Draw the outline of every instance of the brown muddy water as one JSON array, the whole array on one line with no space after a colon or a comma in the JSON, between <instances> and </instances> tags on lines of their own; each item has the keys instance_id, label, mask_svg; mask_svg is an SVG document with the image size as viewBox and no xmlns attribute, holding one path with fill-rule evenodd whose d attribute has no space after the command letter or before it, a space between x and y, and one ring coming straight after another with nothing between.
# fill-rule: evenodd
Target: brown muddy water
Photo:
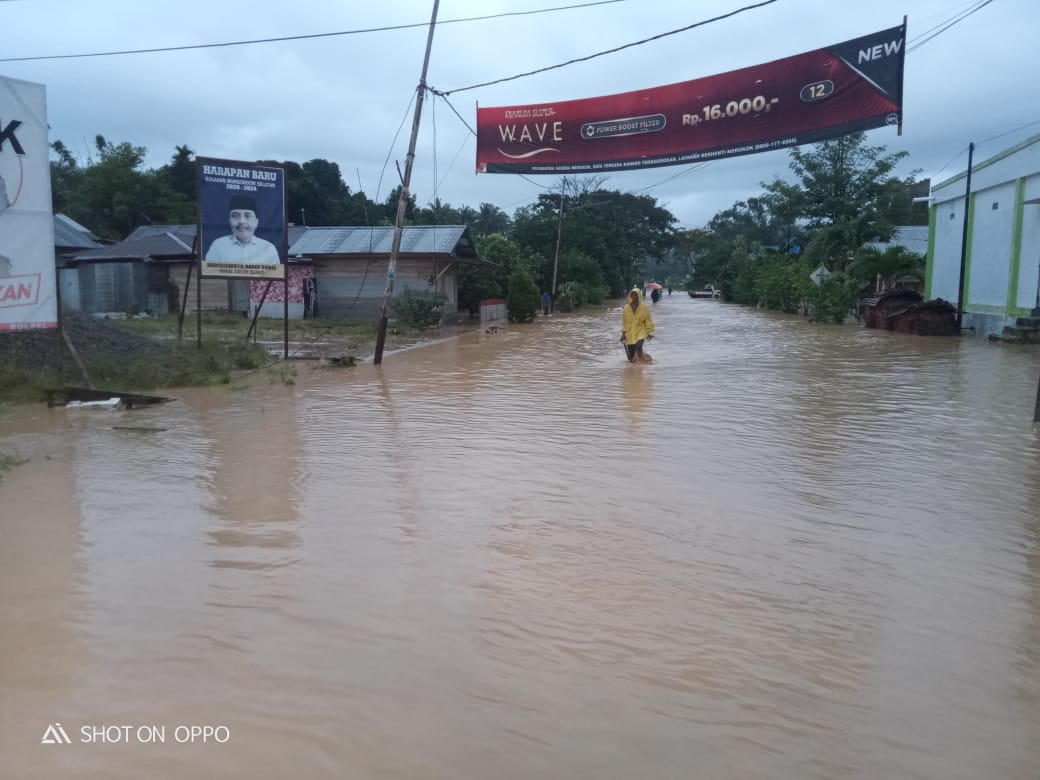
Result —
<instances>
[{"instance_id":1,"label":"brown muddy water","mask_svg":"<svg viewBox=\"0 0 1040 780\"><path fill-rule=\"evenodd\" d=\"M0 450L30 458L0 481L0 777L21 778L696 778L1035 780L1040 773L1040 429L1032 424L1040 351L974 340L926 339L834 326L673 295L655 307L654 366L630 366L622 361L617 307L387 355L384 365L326 372L301 363L298 383L181 391L172 404L129 412L28 408L0 416Z\"/></svg>"}]
</instances>

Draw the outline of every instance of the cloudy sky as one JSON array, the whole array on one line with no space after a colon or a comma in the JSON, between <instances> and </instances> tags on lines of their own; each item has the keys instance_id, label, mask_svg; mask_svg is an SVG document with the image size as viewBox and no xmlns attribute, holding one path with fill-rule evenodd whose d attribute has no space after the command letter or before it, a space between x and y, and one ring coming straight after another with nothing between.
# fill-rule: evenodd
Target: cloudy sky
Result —
<instances>
[{"instance_id":1,"label":"cloudy sky","mask_svg":"<svg viewBox=\"0 0 1040 780\"><path fill-rule=\"evenodd\" d=\"M382 201L397 182L396 160L403 169L433 0L294 0L142 2L138 0L0 0L0 27L4 32L0 75L46 84L52 140L61 139L82 161L92 152L94 135L147 147L147 168L166 163L176 145L187 144L199 155L245 160L326 158L339 164L347 185ZM771 4L701 27L559 69L451 95L447 100L426 98L411 188L421 205L438 198L455 206L492 202L511 213L557 183L556 177L474 173L476 107L579 99L675 83L790 56L908 22L903 136L891 127L870 131L869 142L911 153L899 173L944 179L964 169L968 142L975 141L978 161L1040 131L1040 70L1034 66L1040 6L1035 0L994 0L929 41L924 38L980 4L980 0L776 0ZM761 1L750 0L625 0L575 7L581 0L440 0L427 84L445 92L553 65L648 38ZM777 151L696 165L611 173L604 187L654 196L686 227L701 227L718 211L761 192L760 182L790 175L788 152ZM287 41L98 57L14 60L47 56L199 45L403 26L413 27ZM461 20L510 13L495 19Z\"/></svg>"}]
</instances>

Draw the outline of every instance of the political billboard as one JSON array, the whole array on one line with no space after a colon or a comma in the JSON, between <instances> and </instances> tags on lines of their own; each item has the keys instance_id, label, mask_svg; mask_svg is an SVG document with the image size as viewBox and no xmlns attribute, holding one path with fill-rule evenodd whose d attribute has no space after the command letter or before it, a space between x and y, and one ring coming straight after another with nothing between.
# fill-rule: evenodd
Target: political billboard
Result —
<instances>
[{"instance_id":1,"label":"political billboard","mask_svg":"<svg viewBox=\"0 0 1040 780\"><path fill-rule=\"evenodd\" d=\"M198 157L196 163L198 186L199 239L198 252L201 259L201 275L205 277L285 279L287 252L287 227L285 203L285 172L282 166Z\"/></svg>"},{"instance_id":2,"label":"political billboard","mask_svg":"<svg viewBox=\"0 0 1040 780\"><path fill-rule=\"evenodd\" d=\"M904 24L841 43L767 63L671 85L581 100L477 109L477 173L597 173L693 163L790 147L902 122L905 28Z\"/></svg>"},{"instance_id":3,"label":"political billboard","mask_svg":"<svg viewBox=\"0 0 1040 780\"><path fill-rule=\"evenodd\" d=\"M53 221L45 85L0 77L0 331L46 328L54 328L58 326Z\"/></svg>"}]
</instances>

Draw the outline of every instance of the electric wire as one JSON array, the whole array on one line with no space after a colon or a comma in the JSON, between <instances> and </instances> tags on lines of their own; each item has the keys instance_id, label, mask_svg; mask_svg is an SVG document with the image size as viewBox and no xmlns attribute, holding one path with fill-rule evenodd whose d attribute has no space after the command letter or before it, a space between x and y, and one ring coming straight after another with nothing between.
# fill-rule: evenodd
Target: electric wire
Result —
<instances>
[{"instance_id":1,"label":"electric wire","mask_svg":"<svg viewBox=\"0 0 1040 780\"><path fill-rule=\"evenodd\" d=\"M579 58L575 58L565 62L518 74L511 76L445 91L437 94L450 95L455 93L506 82L565 67L572 64L588 61L600 57L654 41L732 17L745 12L763 7L778 1L776 0L765 0L761 2L743 7L736 10L653 36Z\"/></svg>"},{"instance_id":2,"label":"electric wire","mask_svg":"<svg viewBox=\"0 0 1040 780\"><path fill-rule=\"evenodd\" d=\"M982 140L978 143L985 143L1019 131L1035 125L1040 124L1040 119L1028 123L1004 132L998 134Z\"/></svg>"},{"instance_id":3,"label":"electric wire","mask_svg":"<svg viewBox=\"0 0 1040 780\"><path fill-rule=\"evenodd\" d=\"M941 173L962 157L968 151L968 147L965 147L957 153L956 156L952 159L945 165L934 173L933 173L931 178L936 178Z\"/></svg>"},{"instance_id":4,"label":"electric wire","mask_svg":"<svg viewBox=\"0 0 1040 780\"><path fill-rule=\"evenodd\" d=\"M950 22L950 20L969 12L983 0L973 0L968 5L958 10L951 15L947 15L945 12L934 14L929 17L925 17L920 20L923 23L925 19L931 20L943 16L944 18L933 26L918 33L914 37L908 38L907 43L912 45Z\"/></svg>"},{"instance_id":5,"label":"electric wire","mask_svg":"<svg viewBox=\"0 0 1040 780\"><path fill-rule=\"evenodd\" d=\"M342 31L273 37L247 40L111 51L68 54L0 58L0 62L21 62L143 54L229 47L337 37L429 27L430 22L420 22L398 25L393 25ZM494 20L501 18L539 14L578 9L623 2L628 0L596 0L586 3L525 11L519 11L443 20L437 21L438 25Z\"/></svg>"},{"instance_id":6,"label":"electric wire","mask_svg":"<svg viewBox=\"0 0 1040 780\"><path fill-rule=\"evenodd\" d=\"M962 21L993 2L993 0L983 0L969 11L964 13L958 17L952 18L950 22L936 31L925 37L907 48L907 53L913 52L925 44L942 34L961 21Z\"/></svg>"}]
</instances>

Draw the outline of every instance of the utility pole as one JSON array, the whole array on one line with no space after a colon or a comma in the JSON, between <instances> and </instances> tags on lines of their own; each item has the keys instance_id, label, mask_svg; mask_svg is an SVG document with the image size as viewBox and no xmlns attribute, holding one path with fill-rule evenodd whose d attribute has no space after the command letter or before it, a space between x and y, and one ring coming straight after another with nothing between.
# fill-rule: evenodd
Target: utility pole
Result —
<instances>
[{"instance_id":1,"label":"utility pole","mask_svg":"<svg viewBox=\"0 0 1040 780\"><path fill-rule=\"evenodd\" d=\"M562 223L564 204L564 198L566 186L566 177L563 177L561 184L561 190L560 205L558 223L558 232L555 253L553 277L551 292L553 300L555 302L556 294L557 273L562 233Z\"/></svg>"},{"instance_id":2,"label":"utility pole","mask_svg":"<svg viewBox=\"0 0 1040 780\"><path fill-rule=\"evenodd\" d=\"M964 302L964 294L968 240L971 199L971 183L974 143L969 142L966 184L966 189L960 263L958 300L956 321L958 329L962 329L962 321Z\"/></svg>"},{"instance_id":3,"label":"utility pole","mask_svg":"<svg viewBox=\"0 0 1040 780\"><path fill-rule=\"evenodd\" d=\"M389 312L393 293L395 272L402 238L403 226L409 195L409 189L423 102L426 90L426 79L438 9L439 0L434 0L425 53L420 79L417 89L416 104L409 146L396 217L395 228L387 272L387 282L380 316L375 353L373 361L376 365L381 364L385 343Z\"/></svg>"}]
</instances>

